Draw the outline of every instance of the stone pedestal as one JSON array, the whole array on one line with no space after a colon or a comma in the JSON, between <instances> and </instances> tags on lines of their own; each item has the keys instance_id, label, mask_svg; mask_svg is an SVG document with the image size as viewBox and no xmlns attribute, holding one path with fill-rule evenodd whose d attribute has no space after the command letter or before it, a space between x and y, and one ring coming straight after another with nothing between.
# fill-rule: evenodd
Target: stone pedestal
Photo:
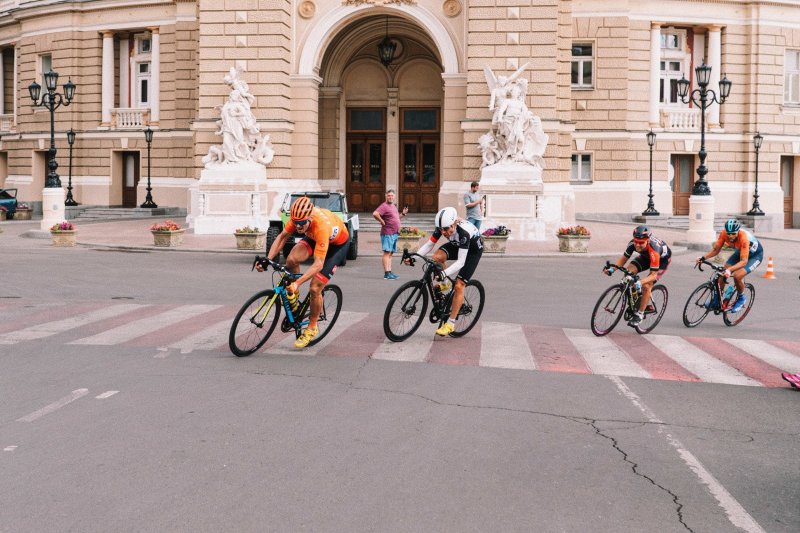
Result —
<instances>
[{"instance_id":1,"label":"stone pedestal","mask_svg":"<svg viewBox=\"0 0 800 533\"><path fill-rule=\"evenodd\" d=\"M709 245L716 240L717 236L713 226L715 213L714 210L714 198L710 195L705 196L695 195L691 195L689 201L689 228L686 234L687 243L701 243Z\"/></svg>"},{"instance_id":2,"label":"stone pedestal","mask_svg":"<svg viewBox=\"0 0 800 533\"><path fill-rule=\"evenodd\" d=\"M40 227L41 230L49 230L54 224L59 223L65 220L65 206L64 204L66 196L65 190L61 187L43 188L42 199L42 204L43 216Z\"/></svg>"},{"instance_id":3,"label":"stone pedestal","mask_svg":"<svg viewBox=\"0 0 800 533\"><path fill-rule=\"evenodd\" d=\"M238 228L247 226L265 229L269 227L269 217L266 169L263 165L253 162L235 163L217 165L203 170L197 184L190 188L190 210L187 221L196 234L231 234Z\"/></svg>"},{"instance_id":4,"label":"stone pedestal","mask_svg":"<svg viewBox=\"0 0 800 533\"><path fill-rule=\"evenodd\" d=\"M482 168L480 183L481 192L487 197L485 220L482 225L482 229L505 224L511 231L510 240L546 240L546 224L541 212L544 189L540 168L520 163L501 163Z\"/></svg>"}]
</instances>

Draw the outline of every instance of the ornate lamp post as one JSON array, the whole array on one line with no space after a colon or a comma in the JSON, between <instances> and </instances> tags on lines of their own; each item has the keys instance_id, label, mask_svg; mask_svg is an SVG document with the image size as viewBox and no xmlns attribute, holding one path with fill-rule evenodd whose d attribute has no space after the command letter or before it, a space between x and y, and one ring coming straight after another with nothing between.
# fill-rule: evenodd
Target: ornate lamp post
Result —
<instances>
[{"instance_id":1,"label":"ornate lamp post","mask_svg":"<svg viewBox=\"0 0 800 533\"><path fill-rule=\"evenodd\" d=\"M696 79L699 88L689 93L689 81L683 78L678 82L678 95L683 103L692 102L700 108L701 128L701 145L699 153L700 163L697 172L699 179L694 183L692 195L709 196L711 192L705 179L708 170L705 164L706 155L705 146L705 110L714 103L723 104L730 94L732 83L725 76L719 83L719 94L707 88L709 83L712 67L703 64L695 68Z\"/></svg>"},{"instance_id":2,"label":"ornate lamp post","mask_svg":"<svg viewBox=\"0 0 800 533\"><path fill-rule=\"evenodd\" d=\"M760 207L758 199L759 198L758 189L759 152L763 142L763 137L757 132L753 138L756 156L755 165L755 188L753 204L751 210L747 212L748 215L755 216L763 216L764 214Z\"/></svg>"},{"instance_id":3,"label":"ornate lamp post","mask_svg":"<svg viewBox=\"0 0 800 533\"><path fill-rule=\"evenodd\" d=\"M151 193L151 156L150 158L151 143L153 139L153 130L148 126L144 133L147 144L148 156L148 162L147 189L146 187L147 192L145 202L139 207L146 208L158 208L157 204L154 202Z\"/></svg>"},{"instance_id":4,"label":"ornate lamp post","mask_svg":"<svg viewBox=\"0 0 800 533\"><path fill-rule=\"evenodd\" d=\"M656 135L652 130L647 133L646 137L650 152L650 156L649 160L650 164L649 169L649 192L648 196L649 198L646 210L642 212L642 215L647 216L658 216L661 214L654 208L652 183L653 177L653 150L656 140Z\"/></svg>"},{"instance_id":5,"label":"ornate lamp post","mask_svg":"<svg viewBox=\"0 0 800 533\"><path fill-rule=\"evenodd\" d=\"M34 81L29 87L30 96L35 106L42 105L50 111L50 136L51 144L49 152L49 171L47 175L45 188L61 188L61 183L56 170L58 166L55 158L56 152L54 133L54 110L63 105L68 107L74 97L76 85L69 81L63 85L63 95L56 92L58 78L59 74L52 69L44 75L45 79L46 93L42 95L40 85Z\"/></svg>"},{"instance_id":6,"label":"ornate lamp post","mask_svg":"<svg viewBox=\"0 0 800 533\"><path fill-rule=\"evenodd\" d=\"M80 205L74 199L72 193L73 188L71 183L72 173L72 157L73 145L75 141L76 135L72 127L67 133L67 139L69 146L69 175L67 191L67 195L65 201L65 206L75 206Z\"/></svg>"}]
</instances>

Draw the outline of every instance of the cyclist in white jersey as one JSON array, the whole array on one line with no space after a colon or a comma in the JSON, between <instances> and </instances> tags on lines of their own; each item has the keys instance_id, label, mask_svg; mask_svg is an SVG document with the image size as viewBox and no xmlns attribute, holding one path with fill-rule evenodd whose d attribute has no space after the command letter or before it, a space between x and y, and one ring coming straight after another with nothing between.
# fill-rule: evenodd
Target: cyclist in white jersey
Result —
<instances>
[{"instance_id":1,"label":"cyclist in white jersey","mask_svg":"<svg viewBox=\"0 0 800 533\"><path fill-rule=\"evenodd\" d=\"M471 278L477 267L483 252L483 243L479 230L471 223L458 218L456 209L452 207L447 207L440 210L435 216L435 228L429 241L422 245L418 253L425 256L443 236L449 240L434 252L432 259L439 263L443 269L441 280L457 274L449 320L436 330L436 335L447 336L455 330L455 321L464 299L463 294L465 285ZM446 260L456 260L450 266L446 268Z\"/></svg>"}]
</instances>

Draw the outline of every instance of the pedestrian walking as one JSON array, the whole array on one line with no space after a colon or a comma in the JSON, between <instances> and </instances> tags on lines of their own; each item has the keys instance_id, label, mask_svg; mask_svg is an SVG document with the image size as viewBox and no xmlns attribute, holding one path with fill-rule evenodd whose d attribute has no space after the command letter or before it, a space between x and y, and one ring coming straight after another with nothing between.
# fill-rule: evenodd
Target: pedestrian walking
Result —
<instances>
[{"instance_id":1,"label":"pedestrian walking","mask_svg":"<svg viewBox=\"0 0 800 533\"><path fill-rule=\"evenodd\" d=\"M478 192L479 186L478 182L473 181L470 186L470 191L464 194L464 203L466 210L466 220L472 224L479 230L483 219L483 211L484 207L483 202L483 197Z\"/></svg>"},{"instance_id":2,"label":"pedestrian walking","mask_svg":"<svg viewBox=\"0 0 800 533\"><path fill-rule=\"evenodd\" d=\"M391 280L396 280L399 276L392 272L391 264L392 256L397 250L397 242L400 229L400 219L407 214L408 210L407 205L403 209L401 213L395 204L395 191L392 189L388 189L385 196L385 202L380 205L373 213L374 218L381 224L381 245L383 253L382 258L382 262L384 270L384 279Z\"/></svg>"}]
</instances>

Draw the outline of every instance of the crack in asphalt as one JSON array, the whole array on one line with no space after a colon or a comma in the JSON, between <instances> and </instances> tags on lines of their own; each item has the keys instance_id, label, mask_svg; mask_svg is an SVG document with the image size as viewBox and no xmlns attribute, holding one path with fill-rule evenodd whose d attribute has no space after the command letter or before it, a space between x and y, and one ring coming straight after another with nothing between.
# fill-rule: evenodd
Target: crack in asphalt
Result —
<instances>
[{"instance_id":1,"label":"crack in asphalt","mask_svg":"<svg viewBox=\"0 0 800 533\"><path fill-rule=\"evenodd\" d=\"M629 464L633 473L647 481L657 488L666 493L671 497L674 504L678 520L683 527L688 531L694 533L693 529L689 527L685 520L682 512L683 504L679 502L679 497L669 489L658 483L651 477L639 471L639 465L635 462L630 460L628 454L619 445L618 441L613 437L604 433L598 426L595 420L590 423L591 426L599 436L610 441L612 448L621 454L623 461Z\"/></svg>"}]
</instances>

